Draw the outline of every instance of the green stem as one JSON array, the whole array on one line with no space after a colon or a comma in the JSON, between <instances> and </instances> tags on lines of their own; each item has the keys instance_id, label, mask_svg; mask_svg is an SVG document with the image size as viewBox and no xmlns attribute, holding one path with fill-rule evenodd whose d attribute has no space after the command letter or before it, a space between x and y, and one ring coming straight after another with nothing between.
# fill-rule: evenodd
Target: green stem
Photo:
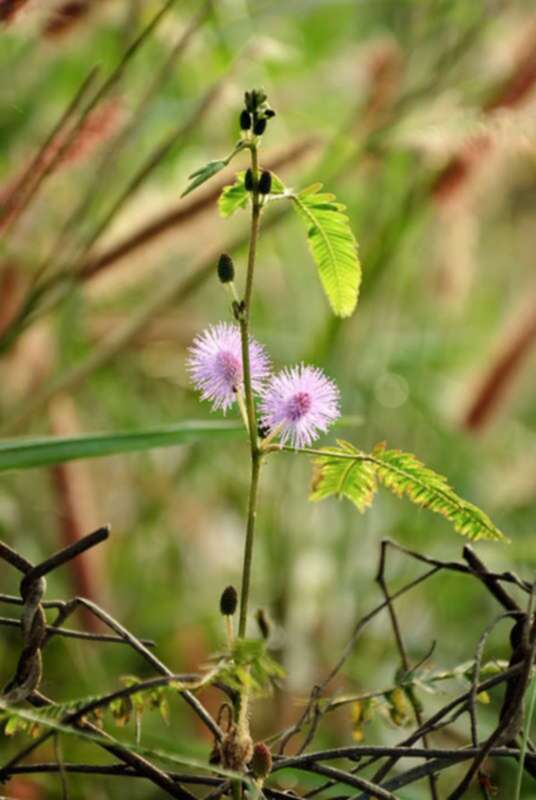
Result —
<instances>
[{"instance_id":1,"label":"green stem","mask_svg":"<svg viewBox=\"0 0 536 800\"><path fill-rule=\"evenodd\" d=\"M246 282L243 308L240 315L240 324L243 366L245 403L248 421L251 461L251 478L242 579L239 628L238 637L243 637L246 631L251 569L255 528L256 511L261 455L258 443L256 414L251 381L251 373L249 347L249 321L258 236L259 232L261 209L257 185L259 173L257 147L253 143L250 148L253 179L251 231L248 255Z\"/></svg>"},{"instance_id":2,"label":"green stem","mask_svg":"<svg viewBox=\"0 0 536 800\"><path fill-rule=\"evenodd\" d=\"M258 236L260 225L261 208L258 189L258 157L256 143L251 143L250 147L253 178L251 229L248 256L246 281L243 304L239 317L244 381L243 379L250 448L251 474L242 577L238 637L243 638L246 632L255 528L259 478L262 456L258 442L256 413L252 389L249 347L249 322ZM238 717L240 728L245 722L247 726L247 690L240 694L234 710ZM232 792L234 800L240 800L243 794L241 781L232 781Z\"/></svg>"},{"instance_id":3,"label":"green stem","mask_svg":"<svg viewBox=\"0 0 536 800\"><path fill-rule=\"evenodd\" d=\"M251 374L249 350L249 321L258 236L259 232L261 209L257 187L258 173L258 158L256 146L251 145L251 159L254 187L252 194L252 208L251 227L247 266L247 270L243 309L240 318L240 323L244 380L244 391L249 427L251 453L252 457L258 450L256 415L251 382Z\"/></svg>"},{"instance_id":4,"label":"green stem","mask_svg":"<svg viewBox=\"0 0 536 800\"><path fill-rule=\"evenodd\" d=\"M242 582L239 625L238 633L239 637L244 637L246 632L247 617L253 549L256 515L256 510L261 459L257 452L252 458L251 467L251 478L249 498L247 523L242 576Z\"/></svg>"}]
</instances>

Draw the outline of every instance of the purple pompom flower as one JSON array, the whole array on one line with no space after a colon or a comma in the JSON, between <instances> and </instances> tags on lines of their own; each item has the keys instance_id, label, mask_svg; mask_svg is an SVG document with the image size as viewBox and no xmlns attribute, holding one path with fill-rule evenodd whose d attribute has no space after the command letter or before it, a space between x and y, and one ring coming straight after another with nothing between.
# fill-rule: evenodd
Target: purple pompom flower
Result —
<instances>
[{"instance_id":1,"label":"purple pompom flower","mask_svg":"<svg viewBox=\"0 0 536 800\"><path fill-rule=\"evenodd\" d=\"M232 406L236 399L237 393L242 389L243 377L241 339L239 327L228 323L220 323L209 328L196 337L189 351L187 366L192 381L201 392L201 398L212 401L213 410L222 409L224 413ZM263 347L251 338L249 345L251 384L254 391L259 392L270 371L269 359Z\"/></svg>"},{"instance_id":2,"label":"purple pompom flower","mask_svg":"<svg viewBox=\"0 0 536 800\"><path fill-rule=\"evenodd\" d=\"M293 447L301 447L310 446L320 433L326 431L331 423L340 415L339 406L339 391L335 384L319 368L302 365L287 369L272 377L262 396L260 407L260 422L272 431L279 431L281 444L290 442Z\"/></svg>"}]
</instances>

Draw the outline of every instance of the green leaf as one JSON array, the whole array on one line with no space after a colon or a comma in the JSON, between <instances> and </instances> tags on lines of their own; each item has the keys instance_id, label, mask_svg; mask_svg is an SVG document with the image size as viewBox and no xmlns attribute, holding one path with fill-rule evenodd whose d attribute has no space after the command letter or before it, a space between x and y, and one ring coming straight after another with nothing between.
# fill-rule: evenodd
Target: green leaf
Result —
<instances>
[{"instance_id":1,"label":"green leaf","mask_svg":"<svg viewBox=\"0 0 536 800\"><path fill-rule=\"evenodd\" d=\"M332 495L349 498L361 512L370 506L379 482L399 497L405 496L418 506L424 507L447 518L457 532L473 540L484 539L505 540L504 536L495 526L487 515L477 507L459 497L450 486L445 477L424 466L414 455L397 450L387 450L383 444L376 447L372 454L366 454L344 441L338 441L337 447L324 449L314 462L313 484L311 500L321 500Z\"/></svg>"},{"instance_id":2,"label":"green leaf","mask_svg":"<svg viewBox=\"0 0 536 800\"><path fill-rule=\"evenodd\" d=\"M226 167L231 161L244 147L244 143L239 141L233 151L225 158L211 161L201 167L189 175L189 184L181 195L181 198L186 196Z\"/></svg>"},{"instance_id":3,"label":"green leaf","mask_svg":"<svg viewBox=\"0 0 536 800\"><path fill-rule=\"evenodd\" d=\"M216 655L219 660L218 674L222 682L238 690L243 690L244 686L253 693L260 695L270 692L274 681L283 677L285 673L283 667L266 652L266 643L262 640L238 639L233 642L232 651L222 656Z\"/></svg>"},{"instance_id":4,"label":"green leaf","mask_svg":"<svg viewBox=\"0 0 536 800\"><path fill-rule=\"evenodd\" d=\"M236 211L241 208L246 208L250 195L245 186L245 171L241 171L236 174L234 183L224 187L218 201L218 207L221 216L225 218L229 217ZM284 193L286 188L280 179L272 172L272 189L271 194L280 194Z\"/></svg>"},{"instance_id":5,"label":"green leaf","mask_svg":"<svg viewBox=\"0 0 536 800\"><path fill-rule=\"evenodd\" d=\"M189 176L190 183L181 195L181 198L186 196L223 169L227 166L228 162L225 160L214 160L209 162L201 168Z\"/></svg>"},{"instance_id":6,"label":"green leaf","mask_svg":"<svg viewBox=\"0 0 536 800\"><path fill-rule=\"evenodd\" d=\"M204 441L233 438L239 435L243 429L239 422L227 421L186 421L178 424L130 432L98 433L72 437L51 437L29 438L24 437L0 441L0 471L31 468L66 462L79 459L92 458Z\"/></svg>"},{"instance_id":7,"label":"green leaf","mask_svg":"<svg viewBox=\"0 0 536 800\"><path fill-rule=\"evenodd\" d=\"M338 440L338 448L325 448L329 455L323 455L315 459L311 494L310 499L314 501L319 501L333 495L339 498L348 498L362 512L372 505L375 492L377 488L374 471L374 466L368 461L360 458L363 454L346 441ZM334 454L338 452L346 456L355 456L355 459L347 458L341 458Z\"/></svg>"},{"instance_id":8,"label":"green leaf","mask_svg":"<svg viewBox=\"0 0 536 800\"><path fill-rule=\"evenodd\" d=\"M20 732L26 732L29 728L32 723L30 723L15 716L11 716L6 720L4 727L4 732L3 730L5 736L12 736Z\"/></svg>"},{"instance_id":9,"label":"green leaf","mask_svg":"<svg viewBox=\"0 0 536 800\"><path fill-rule=\"evenodd\" d=\"M446 478L425 466L412 454L396 450L387 450L384 445L378 445L373 452L376 474L380 482L400 497L405 496L417 505L442 515L450 521L457 532L473 540L485 539L504 540L504 536L495 526L487 515L477 507L459 497L450 486Z\"/></svg>"},{"instance_id":10,"label":"green leaf","mask_svg":"<svg viewBox=\"0 0 536 800\"><path fill-rule=\"evenodd\" d=\"M220 215L225 218L229 217L240 208L245 208L249 198L249 193L244 186L245 170L236 174L235 183L225 186L220 195L218 202L218 206Z\"/></svg>"},{"instance_id":11,"label":"green leaf","mask_svg":"<svg viewBox=\"0 0 536 800\"><path fill-rule=\"evenodd\" d=\"M345 206L337 202L335 196L331 194L318 192L322 184L314 184L308 193L303 193L293 196L294 206L299 215L308 227L307 236L310 250L317 266L323 287L333 311L337 316L346 317L351 315L356 306L361 278L361 269L357 251L357 244L345 212Z\"/></svg>"}]
</instances>

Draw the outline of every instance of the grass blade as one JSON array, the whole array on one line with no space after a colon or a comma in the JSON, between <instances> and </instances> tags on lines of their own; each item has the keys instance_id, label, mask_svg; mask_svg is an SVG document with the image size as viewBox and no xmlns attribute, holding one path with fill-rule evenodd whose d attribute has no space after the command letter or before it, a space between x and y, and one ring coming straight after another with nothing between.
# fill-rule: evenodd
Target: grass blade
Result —
<instances>
[{"instance_id":1,"label":"grass blade","mask_svg":"<svg viewBox=\"0 0 536 800\"><path fill-rule=\"evenodd\" d=\"M130 432L98 433L72 437L22 437L0 441L0 471L40 467L80 459L93 458L198 442L237 437L244 430L238 421L185 421L177 424Z\"/></svg>"}]
</instances>

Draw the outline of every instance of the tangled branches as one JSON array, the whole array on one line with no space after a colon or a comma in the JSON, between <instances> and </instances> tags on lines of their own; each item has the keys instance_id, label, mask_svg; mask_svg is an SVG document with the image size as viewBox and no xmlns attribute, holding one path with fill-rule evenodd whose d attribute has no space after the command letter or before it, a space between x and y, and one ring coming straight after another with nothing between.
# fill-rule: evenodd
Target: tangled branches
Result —
<instances>
[{"instance_id":1,"label":"tangled branches","mask_svg":"<svg viewBox=\"0 0 536 800\"><path fill-rule=\"evenodd\" d=\"M498 573L490 571L469 545L463 549L463 561L439 561L385 540L381 543L377 580L384 600L358 620L339 659L322 681L313 687L303 712L293 725L269 738L274 753L271 774L261 793L268 799L319 797L336 785L342 798L393 800L400 788L427 778L431 798L438 797L438 780L445 770L467 764L467 768L447 800L462 798L476 779L484 797L490 797L490 782L484 766L489 759L519 759L523 756L518 739L523 720L524 697L531 678L536 648L532 585L510 572ZM45 730L0 767L0 781L18 774L70 773L147 779L173 797L192 800L204 786L210 799L230 794L233 784L228 771L213 765L195 773L175 772L164 766L166 753L154 754L138 746L120 743L90 720L94 711L162 687L172 687L185 699L218 742L223 733L194 693L211 682L233 699L233 690L220 679L217 668L204 675L172 673L151 651L152 643L139 639L102 609L83 597L65 601L45 601L45 575L91 547L107 539L110 530L102 528L36 566L6 545L0 542L0 557L23 574L19 598L0 594L0 601L23 607L20 621L1 617L0 625L20 624L23 644L14 675L1 694L2 709L38 721ZM502 607L502 613L492 620L480 637L470 669L470 687L427 718L414 692L415 678L422 664L411 665L394 602L418 585L445 570L478 581ZM400 660L398 684L411 704L415 730L394 746L359 744L321 750L309 750L327 715L341 705L386 694L372 691L352 698L330 693L331 684L343 668L365 628L383 611L387 611ZM159 674L65 708L41 694L42 653L51 637L57 635L128 644ZM51 737L70 732L88 739L115 757L115 763L103 765L51 762L23 763L26 757ZM497 623L509 616L515 621L511 636L512 654L508 665L483 679L481 672L486 640ZM386 579L388 552L393 549L427 566L428 570L391 594ZM506 688L495 730L483 740L479 737L477 697L503 683ZM81 605L91 611L112 630L113 634L84 633L61 627L67 618ZM277 774L292 769L325 779L311 791L280 792L275 781ZM470 722L467 747L437 747L435 740L464 714ZM536 751L530 743L522 761L525 771L536 777ZM239 776L246 786L254 786L251 767ZM45 609L56 609L57 615L52 625L47 624ZM512 595L511 591L528 598L525 611ZM423 761L403 769L400 765L408 759ZM351 765L345 768L331 766L333 760ZM286 755L292 742L294 754Z\"/></svg>"}]
</instances>

